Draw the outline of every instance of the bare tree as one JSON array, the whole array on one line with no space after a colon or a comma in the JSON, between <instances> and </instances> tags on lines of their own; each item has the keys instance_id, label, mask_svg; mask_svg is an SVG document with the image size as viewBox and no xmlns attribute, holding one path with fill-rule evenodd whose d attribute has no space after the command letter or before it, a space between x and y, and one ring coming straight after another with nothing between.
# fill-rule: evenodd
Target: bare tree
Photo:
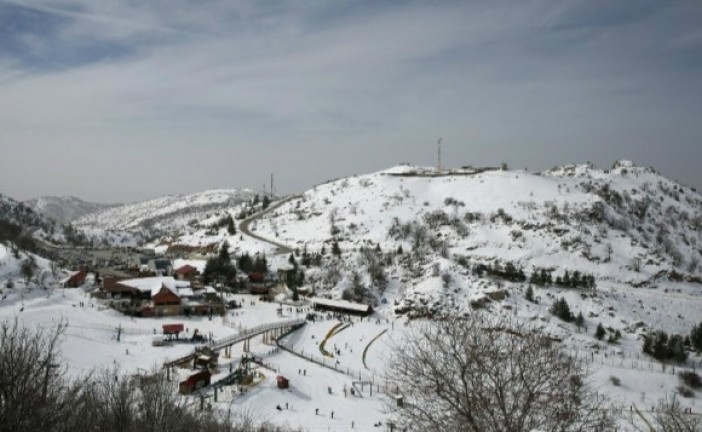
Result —
<instances>
[{"instance_id":1,"label":"bare tree","mask_svg":"<svg viewBox=\"0 0 702 432\"><path fill-rule=\"evenodd\" d=\"M636 431L643 432L655 431L656 432L698 432L702 431L702 418L687 412L680 404L678 400L674 396L670 399L664 399L659 402L653 414L649 417L637 410L631 413L626 420Z\"/></svg>"},{"instance_id":2,"label":"bare tree","mask_svg":"<svg viewBox=\"0 0 702 432\"><path fill-rule=\"evenodd\" d=\"M294 429L286 426L276 426L249 413L242 416L230 406L229 410L213 409L199 410L198 404L192 404L192 400L178 395L175 383L167 381L160 371L137 380L122 374L117 370L106 370L68 381L64 376L58 349L64 326L46 330L26 328L15 322L0 322L0 432L34 431L59 432L158 432L163 431L178 432L280 432Z\"/></svg>"},{"instance_id":3,"label":"bare tree","mask_svg":"<svg viewBox=\"0 0 702 432\"><path fill-rule=\"evenodd\" d=\"M58 345L63 329L61 325L51 330L32 330L22 326L16 320L0 322L0 388L0 432L11 431L55 430L55 426L63 422L69 416L72 401L77 393L77 387L66 384L62 378L63 370L60 363Z\"/></svg>"},{"instance_id":4,"label":"bare tree","mask_svg":"<svg viewBox=\"0 0 702 432\"><path fill-rule=\"evenodd\" d=\"M587 383L588 372L584 364L563 352L557 343L518 322L495 318L481 313L475 313L463 318L455 318L421 325L393 348L387 371L388 380L403 398L404 403L391 406L399 425L409 430L472 431L576 431L613 430L616 412L607 408L607 402L593 391Z\"/></svg>"}]
</instances>

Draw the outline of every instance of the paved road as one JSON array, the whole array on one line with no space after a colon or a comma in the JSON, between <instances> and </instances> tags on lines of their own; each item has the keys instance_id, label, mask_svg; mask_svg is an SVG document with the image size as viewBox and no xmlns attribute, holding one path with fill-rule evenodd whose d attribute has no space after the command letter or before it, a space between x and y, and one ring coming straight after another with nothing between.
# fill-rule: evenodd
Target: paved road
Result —
<instances>
[{"instance_id":1,"label":"paved road","mask_svg":"<svg viewBox=\"0 0 702 432\"><path fill-rule=\"evenodd\" d=\"M296 196L289 196L270 205L267 209L257 213L242 221L239 226L239 230L244 234L258 240L272 245L276 247L276 254L284 255L292 253L294 249L288 246L253 233L251 232L250 227L251 223L261 218L265 215L273 211L287 202L298 197Z\"/></svg>"}]
</instances>

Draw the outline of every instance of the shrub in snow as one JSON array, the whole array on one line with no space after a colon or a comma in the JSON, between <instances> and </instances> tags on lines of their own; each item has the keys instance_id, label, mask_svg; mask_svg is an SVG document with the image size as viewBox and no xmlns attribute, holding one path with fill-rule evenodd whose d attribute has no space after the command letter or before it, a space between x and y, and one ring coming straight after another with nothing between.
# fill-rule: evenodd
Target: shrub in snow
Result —
<instances>
[{"instance_id":1,"label":"shrub in snow","mask_svg":"<svg viewBox=\"0 0 702 432\"><path fill-rule=\"evenodd\" d=\"M651 333L645 336L642 351L652 356L658 360L672 360L681 363L687 360L688 355L684 345L684 339L679 335L675 334L670 336L664 331L659 330Z\"/></svg>"},{"instance_id":2,"label":"shrub in snow","mask_svg":"<svg viewBox=\"0 0 702 432\"><path fill-rule=\"evenodd\" d=\"M599 323L596 329L595 336L598 340L602 340L605 335L606 335L606 331L603 326L602 323Z\"/></svg>"},{"instance_id":3,"label":"shrub in snow","mask_svg":"<svg viewBox=\"0 0 702 432\"><path fill-rule=\"evenodd\" d=\"M530 302L534 303L534 294L533 289L531 285L529 285L526 290L525 295L525 299Z\"/></svg>"},{"instance_id":4,"label":"shrub in snow","mask_svg":"<svg viewBox=\"0 0 702 432\"><path fill-rule=\"evenodd\" d=\"M677 387L677 389L678 393L682 396L686 398L691 398L695 396L695 395L694 391L687 387L683 385L681 385Z\"/></svg>"},{"instance_id":5,"label":"shrub in snow","mask_svg":"<svg viewBox=\"0 0 702 432\"><path fill-rule=\"evenodd\" d=\"M564 321L569 322L573 321L573 316L569 306L566 300L562 297L554 302L549 310L552 314Z\"/></svg>"},{"instance_id":6,"label":"shrub in snow","mask_svg":"<svg viewBox=\"0 0 702 432\"><path fill-rule=\"evenodd\" d=\"M702 379L699 374L698 374L693 371L682 371L678 373L678 375L680 380L686 385L694 389L702 388Z\"/></svg>"}]
</instances>

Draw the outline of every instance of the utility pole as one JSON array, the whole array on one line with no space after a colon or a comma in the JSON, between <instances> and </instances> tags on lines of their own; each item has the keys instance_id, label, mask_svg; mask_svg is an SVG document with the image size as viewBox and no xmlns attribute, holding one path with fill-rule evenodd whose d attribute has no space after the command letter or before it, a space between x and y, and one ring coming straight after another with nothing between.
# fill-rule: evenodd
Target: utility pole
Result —
<instances>
[{"instance_id":1,"label":"utility pole","mask_svg":"<svg viewBox=\"0 0 702 432\"><path fill-rule=\"evenodd\" d=\"M437 172L440 172L441 170L441 152L442 138L439 138L437 144L438 157Z\"/></svg>"},{"instance_id":2,"label":"utility pole","mask_svg":"<svg viewBox=\"0 0 702 432\"><path fill-rule=\"evenodd\" d=\"M273 198L274 194L274 175L275 174L271 173L270 178L270 197Z\"/></svg>"}]
</instances>

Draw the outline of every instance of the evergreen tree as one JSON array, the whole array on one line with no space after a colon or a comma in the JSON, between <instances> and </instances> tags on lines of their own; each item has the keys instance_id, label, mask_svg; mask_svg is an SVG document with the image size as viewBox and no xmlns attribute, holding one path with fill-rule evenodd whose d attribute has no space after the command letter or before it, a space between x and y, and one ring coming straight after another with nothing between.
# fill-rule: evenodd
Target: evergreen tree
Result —
<instances>
[{"instance_id":1,"label":"evergreen tree","mask_svg":"<svg viewBox=\"0 0 702 432\"><path fill-rule=\"evenodd\" d=\"M332 247L332 255L336 256L337 257L341 257L341 250L337 241L334 241Z\"/></svg>"},{"instance_id":2,"label":"evergreen tree","mask_svg":"<svg viewBox=\"0 0 702 432\"><path fill-rule=\"evenodd\" d=\"M246 273L250 273L253 269L253 261L249 254L247 253L243 253L245 254L240 255L237 260L237 267L242 271Z\"/></svg>"},{"instance_id":3,"label":"evergreen tree","mask_svg":"<svg viewBox=\"0 0 702 432\"><path fill-rule=\"evenodd\" d=\"M265 274L268 272L267 261L264 253L260 255L257 255L253 262L252 269L253 272Z\"/></svg>"},{"instance_id":4,"label":"evergreen tree","mask_svg":"<svg viewBox=\"0 0 702 432\"><path fill-rule=\"evenodd\" d=\"M236 229L234 222L230 214L228 217L227 226L227 230L230 236L236 235L237 232Z\"/></svg>"},{"instance_id":5,"label":"evergreen tree","mask_svg":"<svg viewBox=\"0 0 702 432\"><path fill-rule=\"evenodd\" d=\"M576 288L581 286L581 277L580 272L576 270L576 271L573 272L571 279L571 286Z\"/></svg>"},{"instance_id":6,"label":"evergreen tree","mask_svg":"<svg viewBox=\"0 0 702 432\"><path fill-rule=\"evenodd\" d=\"M236 267L232 264L229 252L229 245L225 240L217 256L208 259L203 273L203 279L205 283L220 282L230 285L236 280Z\"/></svg>"},{"instance_id":7,"label":"evergreen tree","mask_svg":"<svg viewBox=\"0 0 702 432\"><path fill-rule=\"evenodd\" d=\"M302 255L301 264L307 268L309 268L311 264L312 261L311 256L308 251L307 248L306 243L303 247Z\"/></svg>"},{"instance_id":8,"label":"evergreen tree","mask_svg":"<svg viewBox=\"0 0 702 432\"><path fill-rule=\"evenodd\" d=\"M568 304L566 300L562 297L555 301L550 309L551 313L564 321L569 322L573 320L573 317Z\"/></svg>"},{"instance_id":9,"label":"evergreen tree","mask_svg":"<svg viewBox=\"0 0 702 432\"><path fill-rule=\"evenodd\" d=\"M650 333L645 337L642 349L643 352L652 356L658 360L673 360L677 362L686 362L688 355L684 342L684 338L680 335L676 334L669 336L666 332L658 330Z\"/></svg>"},{"instance_id":10,"label":"evergreen tree","mask_svg":"<svg viewBox=\"0 0 702 432\"><path fill-rule=\"evenodd\" d=\"M646 335L644 338L644 342L642 348L642 350L644 353L652 355L653 351L652 347L653 339L650 335Z\"/></svg>"},{"instance_id":11,"label":"evergreen tree","mask_svg":"<svg viewBox=\"0 0 702 432\"><path fill-rule=\"evenodd\" d=\"M397 250L397 254L400 255L404 254L403 253L403 250L402 245L399 245Z\"/></svg>"},{"instance_id":12,"label":"evergreen tree","mask_svg":"<svg viewBox=\"0 0 702 432\"><path fill-rule=\"evenodd\" d=\"M690 343L692 348L699 352L702 351L702 321L697 326L693 326L690 336Z\"/></svg>"},{"instance_id":13,"label":"evergreen tree","mask_svg":"<svg viewBox=\"0 0 702 432\"><path fill-rule=\"evenodd\" d=\"M219 255L219 259L223 261L229 261L230 259L229 249L229 245L227 241L225 241L220 248Z\"/></svg>"},{"instance_id":14,"label":"evergreen tree","mask_svg":"<svg viewBox=\"0 0 702 432\"><path fill-rule=\"evenodd\" d=\"M579 329L583 327L585 322L582 312L578 312L578 314L575 319L575 323L578 328Z\"/></svg>"},{"instance_id":15,"label":"evergreen tree","mask_svg":"<svg viewBox=\"0 0 702 432\"><path fill-rule=\"evenodd\" d=\"M270 198L266 195L264 195L262 202L262 209L264 209L264 210L268 208L270 204Z\"/></svg>"},{"instance_id":16,"label":"evergreen tree","mask_svg":"<svg viewBox=\"0 0 702 432\"><path fill-rule=\"evenodd\" d=\"M668 341L667 358L668 358L680 363L686 361L688 356L684 346L682 335L671 335Z\"/></svg>"},{"instance_id":17,"label":"evergreen tree","mask_svg":"<svg viewBox=\"0 0 702 432\"><path fill-rule=\"evenodd\" d=\"M297 263L295 259L295 257L293 253L291 253L288 260L289 264L293 266L295 268L297 268Z\"/></svg>"},{"instance_id":18,"label":"evergreen tree","mask_svg":"<svg viewBox=\"0 0 702 432\"><path fill-rule=\"evenodd\" d=\"M657 359L661 360L666 358L668 353L668 336L666 332L662 331L658 331L654 333L653 344L652 348L653 350L653 356Z\"/></svg>"},{"instance_id":19,"label":"evergreen tree","mask_svg":"<svg viewBox=\"0 0 702 432\"><path fill-rule=\"evenodd\" d=\"M596 329L595 336L598 340L602 340L606 334L606 331L602 323L599 323Z\"/></svg>"},{"instance_id":20,"label":"evergreen tree","mask_svg":"<svg viewBox=\"0 0 702 432\"><path fill-rule=\"evenodd\" d=\"M303 270L297 270L293 269L286 272L286 284L289 289L293 292L293 300L296 301L299 299L298 292L298 288L304 285L305 275Z\"/></svg>"},{"instance_id":21,"label":"evergreen tree","mask_svg":"<svg viewBox=\"0 0 702 432\"><path fill-rule=\"evenodd\" d=\"M531 285L529 285L525 293L525 299L530 302L534 303L534 294L533 289Z\"/></svg>"}]
</instances>

